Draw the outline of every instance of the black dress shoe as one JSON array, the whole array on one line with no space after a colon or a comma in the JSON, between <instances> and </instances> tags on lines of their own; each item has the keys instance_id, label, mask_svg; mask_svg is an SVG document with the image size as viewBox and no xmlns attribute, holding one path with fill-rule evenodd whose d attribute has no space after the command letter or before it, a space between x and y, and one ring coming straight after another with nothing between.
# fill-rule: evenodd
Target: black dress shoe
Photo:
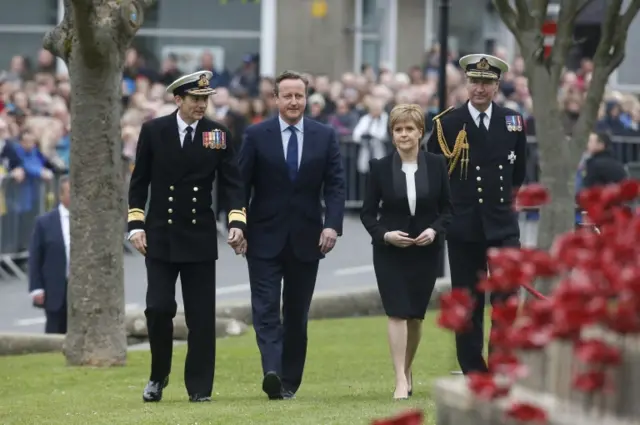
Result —
<instances>
[{"instance_id":1,"label":"black dress shoe","mask_svg":"<svg viewBox=\"0 0 640 425\"><path fill-rule=\"evenodd\" d=\"M143 402L157 402L161 400L163 393L163 389L166 388L169 382L169 378L168 377L161 381L149 381L146 386L143 392Z\"/></svg>"},{"instance_id":2,"label":"black dress shoe","mask_svg":"<svg viewBox=\"0 0 640 425\"><path fill-rule=\"evenodd\" d=\"M278 400L283 399L283 392L282 383L280 377L274 372L271 371L266 373L263 379L262 388L264 392L268 395L269 400Z\"/></svg>"},{"instance_id":3,"label":"black dress shoe","mask_svg":"<svg viewBox=\"0 0 640 425\"><path fill-rule=\"evenodd\" d=\"M410 374L411 380L411 387L408 391L408 397L412 397L413 393L412 388L413 384L413 380L412 373Z\"/></svg>"},{"instance_id":4,"label":"black dress shoe","mask_svg":"<svg viewBox=\"0 0 640 425\"><path fill-rule=\"evenodd\" d=\"M204 396L196 394L194 394L189 396L189 401L192 402L209 402L211 401L211 397L209 396Z\"/></svg>"}]
</instances>

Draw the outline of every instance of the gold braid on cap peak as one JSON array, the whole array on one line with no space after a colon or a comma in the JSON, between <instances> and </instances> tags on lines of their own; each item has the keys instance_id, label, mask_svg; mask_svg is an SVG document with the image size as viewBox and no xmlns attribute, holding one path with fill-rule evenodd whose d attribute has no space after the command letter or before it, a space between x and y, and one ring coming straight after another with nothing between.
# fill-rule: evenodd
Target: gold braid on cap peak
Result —
<instances>
[{"instance_id":1,"label":"gold braid on cap peak","mask_svg":"<svg viewBox=\"0 0 640 425\"><path fill-rule=\"evenodd\" d=\"M468 174L469 152L469 146L467 138L466 124L463 125L463 129L457 135L454 145L453 150L450 150L442 129L440 118L454 108L451 107L434 117L433 120L436 125L436 132L439 145L443 154L448 161L448 174L451 175L459 160L461 164L460 175L460 179L466 179Z\"/></svg>"}]
</instances>

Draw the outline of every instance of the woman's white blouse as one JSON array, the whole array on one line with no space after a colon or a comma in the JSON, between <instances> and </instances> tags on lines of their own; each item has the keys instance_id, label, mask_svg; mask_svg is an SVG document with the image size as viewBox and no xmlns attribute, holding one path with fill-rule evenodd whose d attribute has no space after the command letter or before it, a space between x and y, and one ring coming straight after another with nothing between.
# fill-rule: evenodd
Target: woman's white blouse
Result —
<instances>
[{"instance_id":1,"label":"woman's white blouse","mask_svg":"<svg viewBox=\"0 0 640 425\"><path fill-rule=\"evenodd\" d=\"M402 163L402 170L405 174L406 180L407 195L410 211L412 216L416 215L415 214L416 204L416 198L415 175L418 167L417 163Z\"/></svg>"}]
</instances>

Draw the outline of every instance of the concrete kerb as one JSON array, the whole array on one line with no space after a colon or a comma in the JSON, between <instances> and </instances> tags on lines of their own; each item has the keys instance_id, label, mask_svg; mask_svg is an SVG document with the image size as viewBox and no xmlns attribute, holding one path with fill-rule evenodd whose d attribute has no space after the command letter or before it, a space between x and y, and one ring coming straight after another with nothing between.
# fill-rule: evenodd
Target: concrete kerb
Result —
<instances>
[{"instance_id":1,"label":"concrete kerb","mask_svg":"<svg viewBox=\"0 0 640 425\"><path fill-rule=\"evenodd\" d=\"M348 291L316 293L312 301L309 316L310 320L329 319L366 316L382 316L384 312L377 288ZM63 351L64 335L53 335L29 333L0 333L0 356ZM248 326L252 321L250 303L229 303L219 305L216 312L216 337L221 338L241 335L247 332ZM125 324L129 345L141 347L145 345L147 338L146 320L143 310L133 310L126 313ZM174 321L174 338L177 342L186 340L187 330L183 310L179 310ZM428 309L434 309L438 307L441 294L450 290L450 281L446 279L438 279Z\"/></svg>"}]
</instances>

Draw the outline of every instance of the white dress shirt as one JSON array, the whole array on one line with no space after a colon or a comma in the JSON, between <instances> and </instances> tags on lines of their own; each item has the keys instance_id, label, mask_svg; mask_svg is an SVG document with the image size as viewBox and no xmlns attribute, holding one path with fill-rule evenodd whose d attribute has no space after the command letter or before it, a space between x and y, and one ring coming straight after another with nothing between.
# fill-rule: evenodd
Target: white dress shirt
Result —
<instances>
[{"instance_id":1,"label":"white dress shirt","mask_svg":"<svg viewBox=\"0 0 640 425\"><path fill-rule=\"evenodd\" d=\"M59 203L59 209L63 239L64 239L66 259L66 273L67 279L69 276L70 252L70 217L69 210L63 205Z\"/></svg>"},{"instance_id":2,"label":"white dress shirt","mask_svg":"<svg viewBox=\"0 0 640 425\"><path fill-rule=\"evenodd\" d=\"M468 108L471 116L478 127L480 126L480 111L475 108L469 101L468 103ZM490 103L489 106L485 112L486 116L484 118L484 125L488 131L492 113L492 103Z\"/></svg>"},{"instance_id":3,"label":"white dress shirt","mask_svg":"<svg viewBox=\"0 0 640 425\"><path fill-rule=\"evenodd\" d=\"M180 141L181 146L185 145L184 144L184 140L186 136L187 132L187 127L193 127L192 136L192 142L199 121L195 121L195 122L189 125L181 118L178 112L176 115L178 130ZM136 233L144 231L143 229L134 229L130 231L127 238L129 239Z\"/></svg>"},{"instance_id":4,"label":"white dress shirt","mask_svg":"<svg viewBox=\"0 0 640 425\"><path fill-rule=\"evenodd\" d=\"M70 253L70 232L69 211L63 204L59 204L58 208L60 216L60 221L62 234L65 247L66 265L66 276L68 280L69 275ZM44 293L44 289L36 289L30 293L31 297L39 294Z\"/></svg>"},{"instance_id":5,"label":"white dress shirt","mask_svg":"<svg viewBox=\"0 0 640 425\"><path fill-rule=\"evenodd\" d=\"M416 215L415 214L416 206L416 195L415 174L418 168L418 163L402 163L402 171L405 173L406 181L407 196L410 210L412 216Z\"/></svg>"},{"instance_id":6,"label":"white dress shirt","mask_svg":"<svg viewBox=\"0 0 640 425\"><path fill-rule=\"evenodd\" d=\"M187 133L186 129L190 126L191 127L193 128L192 135L192 141L195 134L195 132L199 121L195 121L195 122L189 125L181 118L179 113L176 114L177 119L178 131L180 139L181 146L183 146L185 137Z\"/></svg>"},{"instance_id":7,"label":"white dress shirt","mask_svg":"<svg viewBox=\"0 0 640 425\"><path fill-rule=\"evenodd\" d=\"M284 152L285 160L286 160L288 146L291 135L289 128L290 124L286 123L279 115L279 121ZM304 117L298 123L294 125L296 131L298 144L298 148L297 152L298 156L298 166L299 168L302 156L303 142L304 136L303 127L303 123Z\"/></svg>"}]
</instances>

